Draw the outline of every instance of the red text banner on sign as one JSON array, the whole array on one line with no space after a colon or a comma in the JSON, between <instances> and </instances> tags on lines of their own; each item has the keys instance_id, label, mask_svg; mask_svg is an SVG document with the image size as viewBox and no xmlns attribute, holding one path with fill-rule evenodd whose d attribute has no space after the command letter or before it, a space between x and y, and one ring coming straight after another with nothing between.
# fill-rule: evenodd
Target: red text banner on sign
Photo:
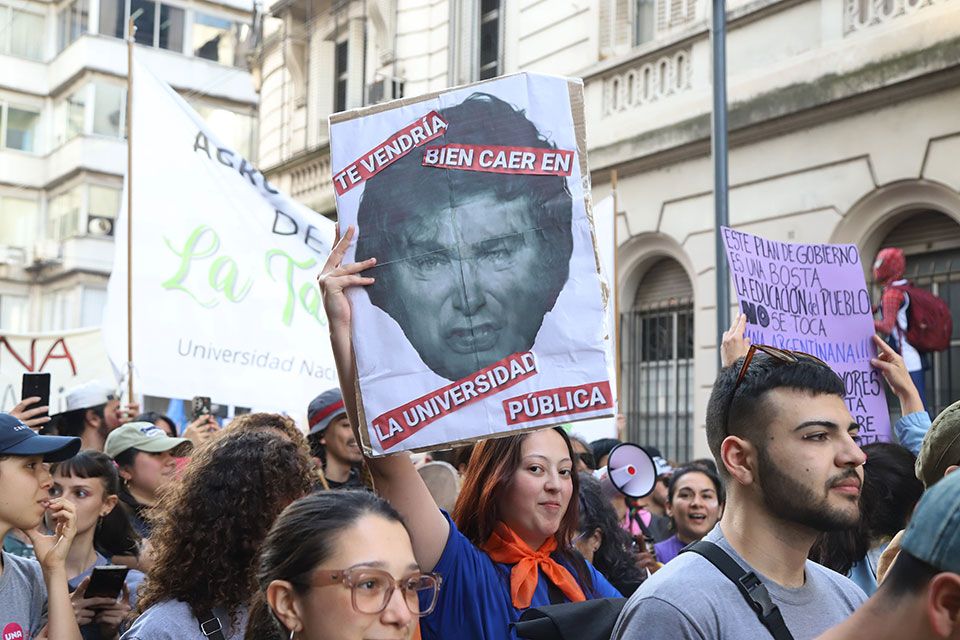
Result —
<instances>
[{"instance_id":1,"label":"red text banner on sign","mask_svg":"<svg viewBox=\"0 0 960 640\"><path fill-rule=\"evenodd\" d=\"M461 408L511 387L537 373L534 355L529 352L513 354L473 374L385 413L374 419L372 423L378 439L385 450L399 443L433 422L450 414Z\"/></svg>"},{"instance_id":2,"label":"red text banner on sign","mask_svg":"<svg viewBox=\"0 0 960 640\"><path fill-rule=\"evenodd\" d=\"M449 124L434 110L427 115L404 128L333 176L334 185L337 195L342 195L357 185L372 177L400 158L406 155L413 149L442 135Z\"/></svg>"},{"instance_id":3,"label":"red text banner on sign","mask_svg":"<svg viewBox=\"0 0 960 640\"><path fill-rule=\"evenodd\" d=\"M611 408L613 404L609 382L605 381L580 385L543 390L505 400L502 403L506 416L507 425L512 425L559 416L565 416Z\"/></svg>"},{"instance_id":4,"label":"red text banner on sign","mask_svg":"<svg viewBox=\"0 0 960 640\"><path fill-rule=\"evenodd\" d=\"M532 147L522 147L487 145L448 144L449 145L429 146L425 148L422 165L431 167L510 174L568 176L572 173L574 151Z\"/></svg>"}]
</instances>

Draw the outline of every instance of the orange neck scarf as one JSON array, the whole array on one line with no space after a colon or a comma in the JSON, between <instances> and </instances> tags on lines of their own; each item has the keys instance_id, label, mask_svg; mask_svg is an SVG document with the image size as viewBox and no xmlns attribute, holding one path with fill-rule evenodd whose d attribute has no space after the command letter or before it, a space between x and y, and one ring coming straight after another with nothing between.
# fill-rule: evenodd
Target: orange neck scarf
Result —
<instances>
[{"instance_id":1,"label":"orange neck scarf","mask_svg":"<svg viewBox=\"0 0 960 640\"><path fill-rule=\"evenodd\" d=\"M511 596L513 607L524 610L529 607L539 579L538 569L542 569L546 577L572 602L582 601L586 600L584 593L569 571L549 556L558 547L554 536L549 537L535 552L504 523L500 522L482 548L494 562L514 565L511 571Z\"/></svg>"}]
</instances>

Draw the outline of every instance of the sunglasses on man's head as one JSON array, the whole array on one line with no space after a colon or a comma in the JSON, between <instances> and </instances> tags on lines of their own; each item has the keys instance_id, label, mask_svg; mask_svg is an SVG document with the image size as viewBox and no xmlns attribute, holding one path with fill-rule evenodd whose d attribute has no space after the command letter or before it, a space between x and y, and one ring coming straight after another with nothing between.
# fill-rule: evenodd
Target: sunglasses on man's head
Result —
<instances>
[{"instance_id":1,"label":"sunglasses on man's head","mask_svg":"<svg viewBox=\"0 0 960 640\"><path fill-rule=\"evenodd\" d=\"M724 424L725 432L729 435L729 415L735 393L744 379L750 364L755 355L759 351L769 355L781 364L790 364L799 362L803 360L808 360L830 369L828 364L815 356L804 352L781 349L767 345L759 344L752 344L748 350L731 393Z\"/></svg>"},{"instance_id":2,"label":"sunglasses on man's head","mask_svg":"<svg viewBox=\"0 0 960 640\"><path fill-rule=\"evenodd\" d=\"M752 344L745 357L734 387L734 391L739 387L745 376L748 368L755 354L760 351L774 358L782 363L796 363L803 359L809 360L828 368L828 364L815 356L804 352L781 349L761 344Z\"/></svg>"}]
</instances>

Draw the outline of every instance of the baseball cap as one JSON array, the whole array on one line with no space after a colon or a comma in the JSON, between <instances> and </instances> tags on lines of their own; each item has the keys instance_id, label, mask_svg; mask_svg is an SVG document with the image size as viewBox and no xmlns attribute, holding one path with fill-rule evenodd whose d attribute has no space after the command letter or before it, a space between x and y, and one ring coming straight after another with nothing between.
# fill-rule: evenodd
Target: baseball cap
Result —
<instances>
[{"instance_id":1,"label":"baseball cap","mask_svg":"<svg viewBox=\"0 0 960 640\"><path fill-rule=\"evenodd\" d=\"M110 432L104 446L104 453L110 457L115 458L125 451L132 448L149 453L158 453L173 450L171 454L177 457L183 457L192 449L193 443L185 438L171 438L163 431L150 422L130 422L119 427Z\"/></svg>"},{"instance_id":2,"label":"baseball cap","mask_svg":"<svg viewBox=\"0 0 960 640\"><path fill-rule=\"evenodd\" d=\"M99 380L94 380L77 386L66 392L65 397L66 403L66 407L65 411L70 411L95 407L105 404L111 400L119 397L115 389L109 385Z\"/></svg>"},{"instance_id":3,"label":"baseball cap","mask_svg":"<svg viewBox=\"0 0 960 640\"><path fill-rule=\"evenodd\" d=\"M314 434L323 431L335 417L345 413L344 405L341 392L339 388L335 388L325 391L311 401L308 408L308 412L309 434Z\"/></svg>"},{"instance_id":4,"label":"baseball cap","mask_svg":"<svg viewBox=\"0 0 960 640\"><path fill-rule=\"evenodd\" d=\"M45 436L39 435L17 418L9 414L0 413L0 455L27 456L42 455L44 462L59 462L74 456L79 450L81 446L81 441L79 437Z\"/></svg>"},{"instance_id":5,"label":"baseball cap","mask_svg":"<svg viewBox=\"0 0 960 640\"><path fill-rule=\"evenodd\" d=\"M928 489L943 478L947 468L952 465L960 464L960 400L943 410L936 418L925 436L915 464L916 476Z\"/></svg>"},{"instance_id":6,"label":"baseball cap","mask_svg":"<svg viewBox=\"0 0 960 640\"><path fill-rule=\"evenodd\" d=\"M921 498L901 541L901 548L920 560L938 569L960 574L960 471L948 475L929 489Z\"/></svg>"}]
</instances>

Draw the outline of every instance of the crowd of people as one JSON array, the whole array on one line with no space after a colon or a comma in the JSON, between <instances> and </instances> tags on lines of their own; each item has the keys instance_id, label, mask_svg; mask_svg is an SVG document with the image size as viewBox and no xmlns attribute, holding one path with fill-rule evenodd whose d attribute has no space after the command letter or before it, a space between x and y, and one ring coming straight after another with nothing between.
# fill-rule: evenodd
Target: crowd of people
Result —
<instances>
[{"instance_id":1,"label":"crowd of people","mask_svg":"<svg viewBox=\"0 0 960 640\"><path fill-rule=\"evenodd\" d=\"M353 232L347 229L318 278L341 386L322 392L308 405L306 426L282 414L248 413L222 425L206 414L180 430L168 417L119 403L109 385L91 382L66 394L67 412L51 417L29 397L0 419L0 535L3 539L0 620L3 640L273 639L328 640L558 638L658 639L783 638L835 640L862 638L960 638L960 472L960 401L931 421L911 371L895 349L878 338L875 365L900 403L902 416L894 427L897 442L861 445L841 378L815 356L750 344L739 316L720 344L723 362L707 407L706 434L712 458L673 462L642 442L657 475L652 491L640 498L609 490L604 473L619 438L587 442L572 429L557 427L493 438L447 451L365 458L361 452L348 287L370 285L367 262L340 264ZM559 621L553 635L524 636L532 610Z\"/></svg>"}]
</instances>

